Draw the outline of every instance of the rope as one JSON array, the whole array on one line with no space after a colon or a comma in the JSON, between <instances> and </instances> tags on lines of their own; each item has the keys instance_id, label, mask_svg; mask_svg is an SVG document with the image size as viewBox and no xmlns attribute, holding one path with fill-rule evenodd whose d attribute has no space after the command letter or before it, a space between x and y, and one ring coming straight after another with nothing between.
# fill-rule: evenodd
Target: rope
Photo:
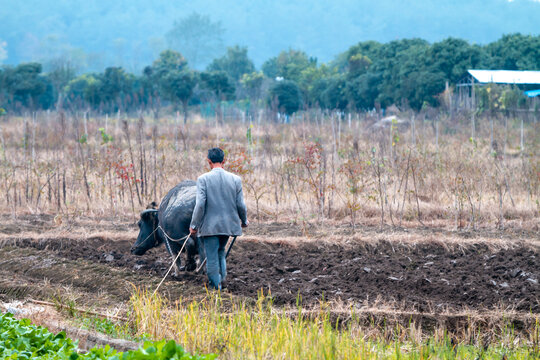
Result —
<instances>
[{"instance_id":1,"label":"rope","mask_svg":"<svg viewBox=\"0 0 540 360\"><path fill-rule=\"evenodd\" d=\"M184 240L184 242L180 250L175 258L172 263L167 272L154 291L152 296L155 295L167 276L168 276L185 247L187 242L186 240L190 237L190 233L183 237L178 239L175 239L168 235L166 231L160 226L162 225L158 225L143 241L144 242L151 236L155 234L155 232L159 229L161 229L167 240L178 243ZM170 252L172 253L172 249L168 246Z\"/></svg>"},{"instance_id":2,"label":"rope","mask_svg":"<svg viewBox=\"0 0 540 360\"><path fill-rule=\"evenodd\" d=\"M161 229L161 230L167 239L173 242L177 242L178 243L188 238L190 234L182 238L178 239L174 239L167 234L165 230L160 226L162 225L158 225L142 242L143 243L159 229Z\"/></svg>"},{"instance_id":3,"label":"rope","mask_svg":"<svg viewBox=\"0 0 540 360\"><path fill-rule=\"evenodd\" d=\"M155 229L161 229L164 234L168 240L179 243L180 242L187 239L190 235L191 234L186 235L186 236L179 239L174 239L168 235L165 231L161 226L162 225L157 225L159 226Z\"/></svg>"},{"instance_id":4,"label":"rope","mask_svg":"<svg viewBox=\"0 0 540 360\"><path fill-rule=\"evenodd\" d=\"M187 241L185 241L182 247L178 253L176 257L173 261L167 272L158 285L154 291L152 295L153 296L154 296L166 278L169 274L172 269L176 263L176 262L183 250L186 245ZM189 234L183 238L178 241L185 240L191 235ZM167 237L169 236L167 235L166 235Z\"/></svg>"},{"instance_id":5,"label":"rope","mask_svg":"<svg viewBox=\"0 0 540 360\"><path fill-rule=\"evenodd\" d=\"M207 258L206 260L206 256L204 260L195 271L197 273L199 272L206 262Z\"/></svg>"},{"instance_id":6,"label":"rope","mask_svg":"<svg viewBox=\"0 0 540 360\"><path fill-rule=\"evenodd\" d=\"M158 227L155 227L157 228L153 230L141 243L147 242L146 241L147 239L155 233L158 229Z\"/></svg>"}]
</instances>

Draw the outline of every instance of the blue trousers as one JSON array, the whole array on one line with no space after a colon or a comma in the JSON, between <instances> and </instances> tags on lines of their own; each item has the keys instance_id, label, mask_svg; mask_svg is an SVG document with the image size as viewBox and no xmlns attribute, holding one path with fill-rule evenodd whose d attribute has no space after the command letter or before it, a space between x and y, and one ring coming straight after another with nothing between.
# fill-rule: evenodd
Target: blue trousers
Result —
<instances>
[{"instance_id":1,"label":"blue trousers","mask_svg":"<svg viewBox=\"0 0 540 360\"><path fill-rule=\"evenodd\" d=\"M209 281L211 288L219 290L221 289L221 282L225 280L227 274L226 269L225 249L229 236L225 235L221 235L217 236L201 237L204 247L207 261L206 264L206 268Z\"/></svg>"}]
</instances>

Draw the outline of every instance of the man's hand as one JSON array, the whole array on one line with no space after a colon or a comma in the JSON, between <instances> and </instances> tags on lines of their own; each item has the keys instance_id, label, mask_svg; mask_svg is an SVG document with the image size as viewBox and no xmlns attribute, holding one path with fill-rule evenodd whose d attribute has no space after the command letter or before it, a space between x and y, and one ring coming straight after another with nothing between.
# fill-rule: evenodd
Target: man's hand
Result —
<instances>
[{"instance_id":1,"label":"man's hand","mask_svg":"<svg viewBox=\"0 0 540 360\"><path fill-rule=\"evenodd\" d=\"M244 228L248 227L249 222L247 220L246 223L241 224L241 227Z\"/></svg>"},{"instance_id":2,"label":"man's hand","mask_svg":"<svg viewBox=\"0 0 540 360\"><path fill-rule=\"evenodd\" d=\"M190 227L189 231L190 229L190 235L196 235L197 231L197 230Z\"/></svg>"}]
</instances>

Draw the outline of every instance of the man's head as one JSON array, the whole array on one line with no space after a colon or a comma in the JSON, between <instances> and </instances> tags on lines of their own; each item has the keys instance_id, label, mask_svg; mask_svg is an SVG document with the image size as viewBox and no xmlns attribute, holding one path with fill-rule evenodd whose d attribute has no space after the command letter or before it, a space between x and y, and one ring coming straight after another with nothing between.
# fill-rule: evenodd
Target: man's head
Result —
<instances>
[{"instance_id":1,"label":"man's head","mask_svg":"<svg viewBox=\"0 0 540 360\"><path fill-rule=\"evenodd\" d=\"M221 165L224 161L224 152L222 149L215 147L217 148L212 148L208 150L208 154L207 158L210 165L211 166L218 164Z\"/></svg>"}]
</instances>

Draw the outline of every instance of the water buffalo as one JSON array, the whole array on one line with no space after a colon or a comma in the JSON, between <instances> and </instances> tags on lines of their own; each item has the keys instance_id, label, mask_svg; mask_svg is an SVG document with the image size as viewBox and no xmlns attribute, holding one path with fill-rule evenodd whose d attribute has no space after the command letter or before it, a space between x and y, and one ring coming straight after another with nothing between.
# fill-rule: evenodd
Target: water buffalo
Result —
<instances>
[{"instance_id":1,"label":"water buffalo","mask_svg":"<svg viewBox=\"0 0 540 360\"><path fill-rule=\"evenodd\" d=\"M142 211L140 220L138 221L139 233L136 241L131 249L131 253L137 255L143 255L150 249L165 243L166 249L172 257L174 259L186 241L185 250L187 257L185 268L181 268L181 261L179 257L175 265L175 271L174 275L178 277L178 271L182 269L189 271L193 271L196 267L195 255L199 254L199 259L204 261L204 251L202 246L199 246L199 241L190 237L186 240L182 241L173 241L169 239L180 239L185 237L189 232L189 228L196 199L196 183L193 181L183 181L170 190L163 199L158 209L152 208Z\"/></svg>"}]
</instances>

